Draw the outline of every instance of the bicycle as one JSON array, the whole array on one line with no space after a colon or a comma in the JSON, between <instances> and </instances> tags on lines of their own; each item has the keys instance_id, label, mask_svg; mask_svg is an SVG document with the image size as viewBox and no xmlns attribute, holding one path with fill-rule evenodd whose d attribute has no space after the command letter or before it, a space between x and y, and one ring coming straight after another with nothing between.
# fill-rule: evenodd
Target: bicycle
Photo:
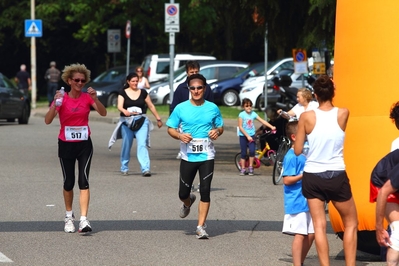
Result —
<instances>
[{"instance_id":1,"label":"bicycle","mask_svg":"<svg viewBox=\"0 0 399 266\"><path fill-rule=\"evenodd\" d=\"M282 178L283 168L283 160L285 155L291 147L291 142L289 138L283 135L281 138L279 146L277 150L276 157L274 164L273 170L272 179L274 185L278 185ZM287 112L283 111L278 115L288 120L292 119L292 118Z\"/></svg>"},{"instance_id":2,"label":"bicycle","mask_svg":"<svg viewBox=\"0 0 399 266\"><path fill-rule=\"evenodd\" d=\"M269 130L271 131L266 131L263 134L256 137L256 147L254 160L253 164L253 168L259 168L262 162L265 166L269 166L274 165L276 156L276 152L270 148L270 145L266 142L263 150L261 150L260 145L260 139L265 137L271 134L275 134L276 132L277 131L273 131ZM240 152L235 155L235 165L240 172L241 168L241 152ZM247 155L245 159L245 167L248 168L249 164L249 156Z\"/></svg>"}]
</instances>

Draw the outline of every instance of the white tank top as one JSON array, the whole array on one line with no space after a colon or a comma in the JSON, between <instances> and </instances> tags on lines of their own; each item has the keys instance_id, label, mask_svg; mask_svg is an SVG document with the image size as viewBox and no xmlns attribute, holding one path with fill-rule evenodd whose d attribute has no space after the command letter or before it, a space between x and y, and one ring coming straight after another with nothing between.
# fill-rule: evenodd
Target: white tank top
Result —
<instances>
[{"instance_id":1,"label":"white tank top","mask_svg":"<svg viewBox=\"0 0 399 266\"><path fill-rule=\"evenodd\" d=\"M138 89L144 89L145 87L144 88L145 84L145 79L144 76L140 82L138 82L138 86L137 84Z\"/></svg>"},{"instance_id":2,"label":"white tank top","mask_svg":"<svg viewBox=\"0 0 399 266\"><path fill-rule=\"evenodd\" d=\"M345 165L343 157L343 147L345 136L345 132L340 127L338 123L338 108L335 107L329 111L323 111L319 109L314 110L316 115L316 121L315 126L311 133L307 137L309 144L309 151L307 155L307 159L304 168L304 172L315 173L334 170L345 170Z\"/></svg>"}]
</instances>

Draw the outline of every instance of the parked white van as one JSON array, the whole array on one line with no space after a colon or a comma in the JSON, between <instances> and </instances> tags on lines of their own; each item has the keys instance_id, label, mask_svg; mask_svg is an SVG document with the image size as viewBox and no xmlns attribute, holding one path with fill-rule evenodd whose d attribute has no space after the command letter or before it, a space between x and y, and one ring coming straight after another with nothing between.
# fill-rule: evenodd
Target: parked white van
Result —
<instances>
[{"instance_id":1,"label":"parked white van","mask_svg":"<svg viewBox=\"0 0 399 266\"><path fill-rule=\"evenodd\" d=\"M149 82L153 82L159 80L163 78L167 78L169 74L170 57L169 54L153 54L151 55L147 55L144 59L142 63L143 70L146 77L148 78ZM210 55L198 54L176 54L175 57L174 67L174 71L181 67L185 65L187 61L192 60L202 61L203 60L216 60L216 57Z\"/></svg>"}]
</instances>

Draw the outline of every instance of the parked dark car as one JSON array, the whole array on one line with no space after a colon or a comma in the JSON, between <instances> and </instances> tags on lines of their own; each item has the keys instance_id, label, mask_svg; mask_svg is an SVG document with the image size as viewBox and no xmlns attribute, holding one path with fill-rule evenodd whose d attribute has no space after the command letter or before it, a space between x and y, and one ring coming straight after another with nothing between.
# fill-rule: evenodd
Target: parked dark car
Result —
<instances>
[{"instance_id":1,"label":"parked dark car","mask_svg":"<svg viewBox=\"0 0 399 266\"><path fill-rule=\"evenodd\" d=\"M19 90L14 83L2 74L0 72L0 119L5 119L9 122L15 122L15 119L18 119L18 124L28 124L29 119L31 111L30 102L30 97Z\"/></svg>"},{"instance_id":2,"label":"parked dark car","mask_svg":"<svg viewBox=\"0 0 399 266\"><path fill-rule=\"evenodd\" d=\"M100 101L105 107L112 106L117 106L117 99L119 90L122 89L124 83L126 79L126 66L117 66L110 69L102 73L84 86L84 89L87 89L88 87L92 87L97 91L97 96ZM136 67L137 66L130 66L129 73L134 72Z\"/></svg>"},{"instance_id":3,"label":"parked dark car","mask_svg":"<svg viewBox=\"0 0 399 266\"><path fill-rule=\"evenodd\" d=\"M215 103L217 103L228 106L234 106L240 103L239 94L241 89L241 85L247 78L256 76L256 75L264 70L265 63L255 63L242 70L237 73L232 77L214 82L210 86L213 92Z\"/></svg>"}]
</instances>

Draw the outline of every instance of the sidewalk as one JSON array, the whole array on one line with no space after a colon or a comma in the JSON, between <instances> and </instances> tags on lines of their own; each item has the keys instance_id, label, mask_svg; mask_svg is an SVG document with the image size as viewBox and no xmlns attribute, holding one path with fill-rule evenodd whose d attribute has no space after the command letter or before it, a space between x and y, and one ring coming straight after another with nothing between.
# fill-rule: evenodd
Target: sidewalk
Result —
<instances>
[{"instance_id":1,"label":"sidewalk","mask_svg":"<svg viewBox=\"0 0 399 266\"><path fill-rule=\"evenodd\" d=\"M90 121L101 121L107 123L116 124L119 120L119 112L115 111L109 112L108 110L107 116L103 117L99 115L96 111L91 111L90 114ZM238 121L237 119L224 119L224 130L234 131L234 133L237 129L237 125ZM48 110L48 107L37 107L37 108L31 110L31 116L33 116L44 117ZM151 112L148 113L150 119L155 125L155 118L153 117ZM162 121L165 123L168 117L169 116L161 116Z\"/></svg>"}]
</instances>

